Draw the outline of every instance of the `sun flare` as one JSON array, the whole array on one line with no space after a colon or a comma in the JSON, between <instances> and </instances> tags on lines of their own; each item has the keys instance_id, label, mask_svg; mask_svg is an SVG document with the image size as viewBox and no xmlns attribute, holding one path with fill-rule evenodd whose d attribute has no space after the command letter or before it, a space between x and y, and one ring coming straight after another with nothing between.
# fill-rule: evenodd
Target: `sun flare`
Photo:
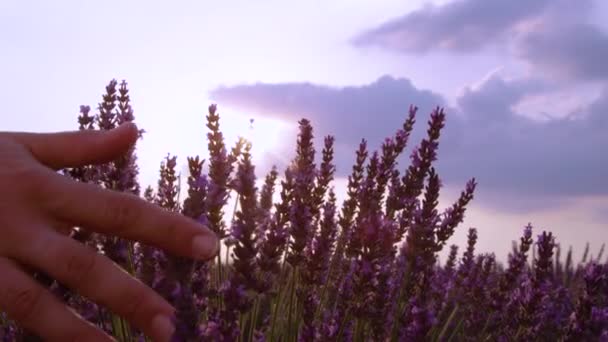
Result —
<instances>
[{"instance_id":1,"label":"sun flare","mask_svg":"<svg viewBox=\"0 0 608 342\"><path fill-rule=\"evenodd\" d=\"M270 118L260 115L254 115L234 114L230 113L230 119L225 124L225 128L226 136L228 141L235 141L241 137L252 143L252 156L255 161L260 161L265 157L279 153L284 144L288 143L294 129L294 127L287 122L279 119Z\"/></svg>"}]
</instances>

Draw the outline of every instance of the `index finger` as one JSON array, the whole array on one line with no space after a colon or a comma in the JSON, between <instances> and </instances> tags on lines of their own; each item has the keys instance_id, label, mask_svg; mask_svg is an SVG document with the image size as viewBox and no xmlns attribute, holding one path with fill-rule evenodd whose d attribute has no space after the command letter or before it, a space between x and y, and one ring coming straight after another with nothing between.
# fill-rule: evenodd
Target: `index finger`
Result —
<instances>
[{"instance_id":1,"label":"index finger","mask_svg":"<svg viewBox=\"0 0 608 342\"><path fill-rule=\"evenodd\" d=\"M219 240L211 230L195 221L179 213L171 212L131 194L108 190L93 184L77 182L51 172L51 175L45 185L42 204L48 210L56 217L69 222L103 234L113 235L132 240L136 240L165 250L174 255L202 260L208 260L215 256L219 248Z\"/></svg>"}]
</instances>

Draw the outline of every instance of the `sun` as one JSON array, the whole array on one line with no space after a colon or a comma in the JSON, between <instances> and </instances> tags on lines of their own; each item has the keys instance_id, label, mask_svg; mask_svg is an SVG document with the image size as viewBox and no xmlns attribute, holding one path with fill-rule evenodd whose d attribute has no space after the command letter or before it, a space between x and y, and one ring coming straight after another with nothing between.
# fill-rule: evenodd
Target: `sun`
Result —
<instances>
[{"instance_id":1,"label":"sun","mask_svg":"<svg viewBox=\"0 0 608 342\"><path fill-rule=\"evenodd\" d=\"M266 157L272 157L276 159L277 155L285 151L285 147L292 141L288 140L293 136L293 126L284 121L265 117L250 117L248 123L247 132L242 136L252 143L252 156L255 161L260 161Z\"/></svg>"},{"instance_id":2,"label":"sun","mask_svg":"<svg viewBox=\"0 0 608 342\"><path fill-rule=\"evenodd\" d=\"M252 144L252 159L255 161L261 161L265 158L271 156L275 159L277 154L282 152L286 146L293 139L295 143L294 126L286 121L257 114L247 115L243 114L229 113L229 120L224 121L223 127L226 135L227 141L237 141L238 137L243 138Z\"/></svg>"}]
</instances>

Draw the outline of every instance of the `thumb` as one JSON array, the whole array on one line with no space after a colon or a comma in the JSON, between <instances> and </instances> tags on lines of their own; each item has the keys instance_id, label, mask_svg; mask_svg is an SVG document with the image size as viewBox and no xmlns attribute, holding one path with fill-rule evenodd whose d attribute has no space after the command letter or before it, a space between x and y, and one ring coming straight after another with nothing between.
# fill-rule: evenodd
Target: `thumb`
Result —
<instances>
[{"instance_id":1,"label":"thumb","mask_svg":"<svg viewBox=\"0 0 608 342\"><path fill-rule=\"evenodd\" d=\"M35 158L40 162L50 168L55 169L70 167L76 167L91 164L99 164L111 161L125 154L136 141L138 136L138 131L135 123L127 122L114 129L105 131L93 130L86 130L52 133L8 133L9 137L26 146Z\"/></svg>"}]
</instances>

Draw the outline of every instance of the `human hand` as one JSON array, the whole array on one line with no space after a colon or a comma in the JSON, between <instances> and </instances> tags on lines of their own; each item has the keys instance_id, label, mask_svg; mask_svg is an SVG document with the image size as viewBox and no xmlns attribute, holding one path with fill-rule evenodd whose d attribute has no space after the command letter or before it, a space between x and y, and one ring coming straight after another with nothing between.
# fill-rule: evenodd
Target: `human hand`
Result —
<instances>
[{"instance_id":1,"label":"human hand","mask_svg":"<svg viewBox=\"0 0 608 342\"><path fill-rule=\"evenodd\" d=\"M85 131L42 134L30 133L0 132L0 266L0 310L4 311L21 326L50 341L112 341L111 337L83 319L32 278L26 269L36 269L47 274L73 290L123 317L156 341L167 341L174 330L170 319L175 309L157 293L127 273L105 256L65 235L64 226L84 227L96 232L138 241L161 248L175 255L202 260L211 259L217 252L219 243L214 233L187 217L166 211L133 195L103 189L95 185L77 182L55 172L59 169L108 162L124 154L137 140L137 127L130 122L110 131Z\"/></svg>"}]
</instances>

